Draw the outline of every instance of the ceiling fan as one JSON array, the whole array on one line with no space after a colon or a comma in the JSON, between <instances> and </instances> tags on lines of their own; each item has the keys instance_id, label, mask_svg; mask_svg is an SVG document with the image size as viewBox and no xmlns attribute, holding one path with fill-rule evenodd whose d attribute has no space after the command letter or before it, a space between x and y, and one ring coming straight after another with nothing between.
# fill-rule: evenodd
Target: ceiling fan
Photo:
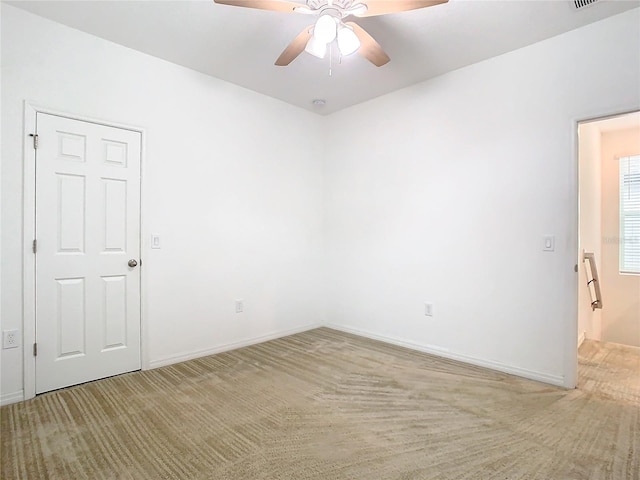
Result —
<instances>
[{"instance_id":1,"label":"ceiling fan","mask_svg":"<svg viewBox=\"0 0 640 480\"><path fill-rule=\"evenodd\" d=\"M448 0L307 0L306 5L284 0L213 0L218 4L291 13L313 15L317 17L315 23L305 28L285 49L275 62L276 66L287 66L304 51L323 59L331 43L336 41L340 54L344 56L357 52L379 68L391 60L379 44L364 29L354 22L345 20L348 16L361 17L368 17L424 8L448 2Z\"/></svg>"}]
</instances>

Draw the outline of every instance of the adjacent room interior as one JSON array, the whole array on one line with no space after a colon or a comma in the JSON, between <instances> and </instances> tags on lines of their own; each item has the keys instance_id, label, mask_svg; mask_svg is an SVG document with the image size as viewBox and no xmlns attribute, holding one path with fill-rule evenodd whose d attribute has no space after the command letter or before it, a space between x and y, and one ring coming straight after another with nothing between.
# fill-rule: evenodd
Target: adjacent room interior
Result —
<instances>
[{"instance_id":1,"label":"adjacent room interior","mask_svg":"<svg viewBox=\"0 0 640 480\"><path fill-rule=\"evenodd\" d=\"M579 262L582 276L586 281L581 282L579 308L579 344L586 339L640 347L640 245L637 241L640 218L636 217L640 199L636 184L640 169L640 112L633 113L585 122L579 125L580 224L580 243L583 260ZM593 254L594 264L584 260L584 254ZM600 282L592 282L595 274Z\"/></svg>"},{"instance_id":2,"label":"adjacent room interior","mask_svg":"<svg viewBox=\"0 0 640 480\"><path fill-rule=\"evenodd\" d=\"M639 1L434 2L426 8L378 16L375 0L365 8L346 0L327 10L326 2L311 0L301 12L271 11L289 2L227 0L164 2L1 2L1 317L0 393L2 478L128 479L285 478L309 479L434 478L638 478L640 474L640 161L640 5ZM332 17L331 35L318 47L321 18Z\"/></svg>"}]
</instances>

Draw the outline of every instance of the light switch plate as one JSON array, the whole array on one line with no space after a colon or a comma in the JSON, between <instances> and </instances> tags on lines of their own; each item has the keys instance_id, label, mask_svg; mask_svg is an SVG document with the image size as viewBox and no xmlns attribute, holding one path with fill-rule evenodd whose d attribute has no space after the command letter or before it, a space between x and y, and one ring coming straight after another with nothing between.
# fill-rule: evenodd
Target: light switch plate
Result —
<instances>
[{"instance_id":1,"label":"light switch plate","mask_svg":"<svg viewBox=\"0 0 640 480\"><path fill-rule=\"evenodd\" d=\"M425 316L433 317L433 304L431 303L425 302Z\"/></svg>"},{"instance_id":2,"label":"light switch plate","mask_svg":"<svg viewBox=\"0 0 640 480\"><path fill-rule=\"evenodd\" d=\"M555 249L555 236L553 235L544 235L543 238L543 251L554 251Z\"/></svg>"},{"instance_id":3,"label":"light switch plate","mask_svg":"<svg viewBox=\"0 0 640 480\"><path fill-rule=\"evenodd\" d=\"M151 248L154 249L159 249L161 248L161 244L160 235L156 234L152 234L151 239Z\"/></svg>"}]
</instances>

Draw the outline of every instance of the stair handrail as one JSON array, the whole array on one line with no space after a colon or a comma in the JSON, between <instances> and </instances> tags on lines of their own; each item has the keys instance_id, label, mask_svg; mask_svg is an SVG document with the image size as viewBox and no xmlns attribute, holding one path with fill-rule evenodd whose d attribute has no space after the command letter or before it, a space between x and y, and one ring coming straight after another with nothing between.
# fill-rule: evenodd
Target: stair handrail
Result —
<instances>
[{"instance_id":1,"label":"stair handrail","mask_svg":"<svg viewBox=\"0 0 640 480\"><path fill-rule=\"evenodd\" d=\"M583 252L583 262L590 264L587 272L588 280L587 284L592 300L591 305L593 312L597 309L602 309L603 304L602 299L600 285L595 256L593 252Z\"/></svg>"}]
</instances>

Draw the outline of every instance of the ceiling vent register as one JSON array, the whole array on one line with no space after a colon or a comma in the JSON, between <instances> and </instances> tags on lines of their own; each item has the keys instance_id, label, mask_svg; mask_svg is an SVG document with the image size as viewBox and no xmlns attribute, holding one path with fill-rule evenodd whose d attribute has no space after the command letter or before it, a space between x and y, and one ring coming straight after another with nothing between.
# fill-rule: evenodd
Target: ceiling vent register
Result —
<instances>
[{"instance_id":1,"label":"ceiling vent register","mask_svg":"<svg viewBox=\"0 0 640 480\"><path fill-rule=\"evenodd\" d=\"M572 0L572 4L574 5L576 10L579 10L583 8L591 5L598 2L600 0Z\"/></svg>"}]
</instances>

